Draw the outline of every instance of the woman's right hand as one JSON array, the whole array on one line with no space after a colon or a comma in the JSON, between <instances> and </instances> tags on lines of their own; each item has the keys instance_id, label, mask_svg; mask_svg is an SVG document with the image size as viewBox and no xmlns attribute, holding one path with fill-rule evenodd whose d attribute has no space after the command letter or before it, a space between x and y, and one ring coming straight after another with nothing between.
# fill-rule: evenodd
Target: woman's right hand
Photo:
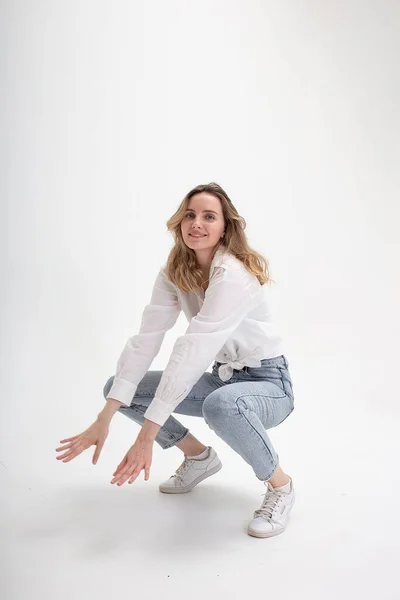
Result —
<instances>
[{"instance_id":1,"label":"woman's right hand","mask_svg":"<svg viewBox=\"0 0 400 600\"><path fill-rule=\"evenodd\" d=\"M57 452L61 452L65 451L65 454L57 456L57 460L61 460L64 462L68 462L80 454L94 444L96 447L92 460L93 465L97 463L100 454L109 431L109 422L106 420L97 420L85 430L80 434L59 441L64 445L56 449Z\"/></svg>"}]
</instances>

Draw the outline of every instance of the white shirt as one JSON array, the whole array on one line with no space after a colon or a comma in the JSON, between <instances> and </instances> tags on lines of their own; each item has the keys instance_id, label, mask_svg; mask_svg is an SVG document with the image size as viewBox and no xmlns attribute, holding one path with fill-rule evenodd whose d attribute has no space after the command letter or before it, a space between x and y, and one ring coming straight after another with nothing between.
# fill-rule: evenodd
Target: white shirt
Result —
<instances>
[{"instance_id":1,"label":"white shirt","mask_svg":"<svg viewBox=\"0 0 400 600\"><path fill-rule=\"evenodd\" d=\"M213 361L223 362L218 372L221 379L228 382L234 369L241 369L245 366L259 367L261 359L274 357L283 354L282 340L277 331L269 310L265 293L266 284L261 286L256 276L247 271L242 262L224 248L219 246L210 267L209 285L205 292L183 292L172 283L167 276L165 266L161 267L154 284L150 302L144 309L139 333L129 338L118 361L115 377L106 399L113 398L129 406L139 384L159 351L166 332L173 327L182 309L190 323L186 332L177 338L168 363L165 368L153 399L143 416L162 426L176 406L183 400Z\"/></svg>"}]
</instances>

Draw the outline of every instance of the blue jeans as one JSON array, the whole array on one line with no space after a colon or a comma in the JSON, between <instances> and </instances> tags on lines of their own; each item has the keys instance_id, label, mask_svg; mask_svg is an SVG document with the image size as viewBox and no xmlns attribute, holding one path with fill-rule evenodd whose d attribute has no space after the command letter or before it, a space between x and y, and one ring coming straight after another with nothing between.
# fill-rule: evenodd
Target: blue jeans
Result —
<instances>
[{"instance_id":1,"label":"blue jeans","mask_svg":"<svg viewBox=\"0 0 400 600\"><path fill-rule=\"evenodd\" d=\"M251 466L257 478L263 481L271 478L279 462L279 457L272 444L266 430L277 426L289 416L294 409L293 387L286 357L281 355L273 358L263 359L260 367L245 367L240 370L234 369L232 377L226 382L221 380L218 375L219 362L215 360L211 372L205 372L196 383L182 402L174 409L173 413L204 418L209 427ZM141 380L129 406L122 406L117 410L142 426L145 420L143 415L155 395L163 370L149 370ZM184 439L190 431L176 419L171 414L158 431L155 441L164 449L170 448ZM105 384L103 394L106 398L114 379L112 375Z\"/></svg>"}]
</instances>

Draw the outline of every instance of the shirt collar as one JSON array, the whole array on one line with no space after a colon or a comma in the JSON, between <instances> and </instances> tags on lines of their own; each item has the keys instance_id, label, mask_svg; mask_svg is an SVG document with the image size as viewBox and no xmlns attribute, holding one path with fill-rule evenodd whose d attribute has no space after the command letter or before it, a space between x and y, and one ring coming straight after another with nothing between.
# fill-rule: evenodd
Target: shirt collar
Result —
<instances>
[{"instance_id":1,"label":"shirt collar","mask_svg":"<svg viewBox=\"0 0 400 600\"><path fill-rule=\"evenodd\" d=\"M220 246L217 250L214 256L210 266L210 279L212 275L214 268L221 265L224 259L226 252L226 248Z\"/></svg>"}]
</instances>

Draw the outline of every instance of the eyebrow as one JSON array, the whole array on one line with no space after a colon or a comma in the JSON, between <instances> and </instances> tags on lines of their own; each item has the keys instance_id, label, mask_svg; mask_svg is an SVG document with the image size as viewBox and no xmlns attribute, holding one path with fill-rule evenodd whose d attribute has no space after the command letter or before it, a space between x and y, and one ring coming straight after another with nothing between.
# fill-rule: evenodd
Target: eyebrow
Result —
<instances>
[{"instance_id":1,"label":"eyebrow","mask_svg":"<svg viewBox=\"0 0 400 600\"><path fill-rule=\"evenodd\" d=\"M210 212L214 213L218 215L218 213L217 212L212 210L206 210L208 209L201 211L203 212ZM186 212L190 211L192 212L196 212L192 209L186 209L185 213Z\"/></svg>"}]
</instances>

